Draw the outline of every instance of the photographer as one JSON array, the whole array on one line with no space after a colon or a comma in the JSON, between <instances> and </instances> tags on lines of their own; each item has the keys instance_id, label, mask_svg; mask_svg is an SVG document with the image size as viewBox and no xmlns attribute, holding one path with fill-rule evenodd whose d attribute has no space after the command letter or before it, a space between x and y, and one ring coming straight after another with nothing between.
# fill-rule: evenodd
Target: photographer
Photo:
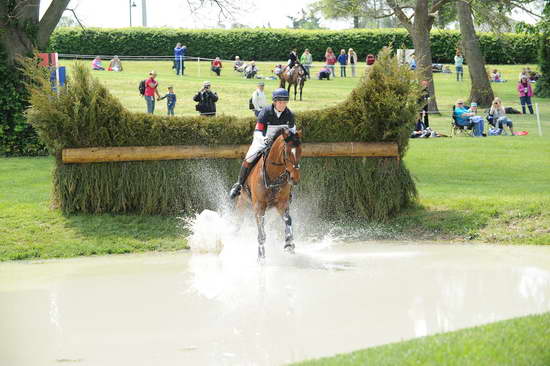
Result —
<instances>
[{"instance_id":1,"label":"photographer","mask_svg":"<svg viewBox=\"0 0 550 366\"><path fill-rule=\"evenodd\" d=\"M193 97L193 100L198 103L194 108L203 116L215 116L216 112L216 107L215 103L218 101L218 97L216 93L210 90L211 85L209 81L205 81L203 84L203 88Z\"/></svg>"}]
</instances>

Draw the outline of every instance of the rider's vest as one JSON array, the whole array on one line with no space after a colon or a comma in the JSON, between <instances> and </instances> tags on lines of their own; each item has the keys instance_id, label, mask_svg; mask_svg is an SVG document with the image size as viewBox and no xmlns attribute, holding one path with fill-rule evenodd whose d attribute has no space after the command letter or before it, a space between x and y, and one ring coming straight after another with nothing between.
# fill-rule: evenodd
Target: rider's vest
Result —
<instances>
[{"instance_id":1,"label":"rider's vest","mask_svg":"<svg viewBox=\"0 0 550 366\"><path fill-rule=\"evenodd\" d=\"M278 117L273 104L272 104L263 108L258 115L257 120L256 127L256 131L261 131L264 136L266 135L269 126L280 126L285 125L292 129L295 125L295 121L293 113L287 108L283 111L279 117Z\"/></svg>"}]
</instances>

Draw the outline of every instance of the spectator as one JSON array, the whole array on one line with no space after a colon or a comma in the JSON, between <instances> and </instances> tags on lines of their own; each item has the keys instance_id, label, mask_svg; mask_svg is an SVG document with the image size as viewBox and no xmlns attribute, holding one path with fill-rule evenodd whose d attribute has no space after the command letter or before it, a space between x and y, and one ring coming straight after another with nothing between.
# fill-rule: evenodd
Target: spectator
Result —
<instances>
[{"instance_id":1,"label":"spectator","mask_svg":"<svg viewBox=\"0 0 550 366\"><path fill-rule=\"evenodd\" d=\"M410 70L416 70L417 66L416 59L414 53L413 55L412 53L411 58L409 62Z\"/></svg>"},{"instance_id":2,"label":"spectator","mask_svg":"<svg viewBox=\"0 0 550 366\"><path fill-rule=\"evenodd\" d=\"M358 61L358 58L356 52L351 48L349 48L348 53L348 59L347 61L350 66L352 74L352 78L356 76L356 65Z\"/></svg>"},{"instance_id":3,"label":"spectator","mask_svg":"<svg viewBox=\"0 0 550 366\"><path fill-rule=\"evenodd\" d=\"M102 67L102 62L100 56L96 56L94 60L92 62L92 69L98 71L102 71L106 70Z\"/></svg>"},{"instance_id":4,"label":"spectator","mask_svg":"<svg viewBox=\"0 0 550 366\"><path fill-rule=\"evenodd\" d=\"M244 70L244 74L247 79L251 79L255 77L258 71L258 69L256 65L254 60L249 63L249 64L245 66Z\"/></svg>"},{"instance_id":5,"label":"spectator","mask_svg":"<svg viewBox=\"0 0 550 366\"><path fill-rule=\"evenodd\" d=\"M520 72L518 80L521 82L522 78L527 77L525 78L529 79L529 75L527 71L527 68L523 68L521 74Z\"/></svg>"},{"instance_id":6,"label":"spectator","mask_svg":"<svg viewBox=\"0 0 550 366\"><path fill-rule=\"evenodd\" d=\"M221 72L222 66L222 65L221 61L219 57L217 57L212 61L211 66L211 70L219 77Z\"/></svg>"},{"instance_id":7,"label":"spectator","mask_svg":"<svg viewBox=\"0 0 550 366\"><path fill-rule=\"evenodd\" d=\"M335 77L335 65L337 60L332 48L328 47L325 54L325 62L327 66L330 70L333 77Z\"/></svg>"},{"instance_id":8,"label":"spectator","mask_svg":"<svg viewBox=\"0 0 550 366\"><path fill-rule=\"evenodd\" d=\"M240 58L239 56L235 56L234 65L233 64L234 71L241 72L243 72L243 69L244 63Z\"/></svg>"},{"instance_id":9,"label":"spectator","mask_svg":"<svg viewBox=\"0 0 550 366\"><path fill-rule=\"evenodd\" d=\"M108 70L110 71L119 72L123 71L122 65L120 60L118 56L116 54L110 62Z\"/></svg>"},{"instance_id":10,"label":"spectator","mask_svg":"<svg viewBox=\"0 0 550 366\"><path fill-rule=\"evenodd\" d=\"M348 61L348 57L345 50L343 49L341 49L340 54L337 59L337 60L340 65L340 77L346 77L346 68Z\"/></svg>"},{"instance_id":11,"label":"spectator","mask_svg":"<svg viewBox=\"0 0 550 366\"><path fill-rule=\"evenodd\" d=\"M522 110L523 114L526 114L526 110L525 105L527 105L531 114L534 113L531 101L531 97L533 96L533 91L531 85L529 81L528 76L523 76L517 86L517 89L519 93L521 106L522 106Z\"/></svg>"},{"instance_id":12,"label":"spectator","mask_svg":"<svg viewBox=\"0 0 550 366\"><path fill-rule=\"evenodd\" d=\"M168 93L159 99L160 100L167 98L167 115L172 116L174 116L174 110L176 102L176 95L174 92L173 86L169 86L168 89Z\"/></svg>"},{"instance_id":13,"label":"spectator","mask_svg":"<svg viewBox=\"0 0 550 366\"><path fill-rule=\"evenodd\" d=\"M193 97L193 100L198 103L195 108L199 112L201 116L206 116L210 117L215 116L216 112L216 102L218 101L218 97L216 93L210 90L211 85L209 81L205 81L203 84L203 88Z\"/></svg>"},{"instance_id":14,"label":"spectator","mask_svg":"<svg viewBox=\"0 0 550 366\"><path fill-rule=\"evenodd\" d=\"M253 111L256 117L257 117L260 112L264 107L268 105L266 99L264 92L264 85L265 85L263 81L259 81L257 85L257 89L252 93L251 102L254 108Z\"/></svg>"},{"instance_id":15,"label":"spectator","mask_svg":"<svg viewBox=\"0 0 550 366\"><path fill-rule=\"evenodd\" d=\"M490 76L490 81L495 82L505 82L505 81L502 77L501 73L496 69L493 69Z\"/></svg>"},{"instance_id":16,"label":"spectator","mask_svg":"<svg viewBox=\"0 0 550 366\"><path fill-rule=\"evenodd\" d=\"M304 53L302 54L300 58L300 62L306 71L307 76L305 77L310 78L310 70L312 63L312 56L309 50L310 49L305 49Z\"/></svg>"},{"instance_id":17,"label":"spectator","mask_svg":"<svg viewBox=\"0 0 550 366\"><path fill-rule=\"evenodd\" d=\"M369 66L373 65L376 59L374 55L372 54L368 54L366 57L366 62L367 66Z\"/></svg>"},{"instance_id":18,"label":"spectator","mask_svg":"<svg viewBox=\"0 0 550 366\"><path fill-rule=\"evenodd\" d=\"M452 72L449 66L447 65L446 65L443 70L442 72L445 73L450 73L448 74L452 73Z\"/></svg>"},{"instance_id":19,"label":"spectator","mask_svg":"<svg viewBox=\"0 0 550 366\"><path fill-rule=\"evenodd\" d=\"M430 100L429 87L429 81L427 80L422 80L420 84L421 86L421 92L419 100L419 103L421 107L421 109L420 113L422 117L422 121L426 128L429 127L429 123L428 106Z\"/></svg>"},{"instance_id":20,"label":"spectator","mask_svg":"<svg viewBox=\"0 0 550 366\"><path fill-rule=\"evenodd\" d=\"M322 79L330 80L331 71L329 67L326 65L320 69L320 70L318 74L318 80L324 80Z\"/></svg>"},{"instance_id":21,"label":"spectator","mask_svg":"<svg viewBox=\"0 0 550 366\"><path fill-rule=\"evenodd\" d=\"M175 48L174 49L174 66L177 75L184 75L184 73L185 65L184 67L185 56L187 49L185 45L182 46L181 43L177 43Z\"/></svg>"},{"instance_id":22,"label":"spectator","mask_svg":"<svg viewBox=\"0 0 550 366\"><path fill-rule=\"evenodd\" d=\"M454 59L456 72L457 74L457 81L463 81L463 66L464 58L460 50L457 50Z\"/></svg>"},{"instance_id":23,"label":"spectator","mask_svg":"<svg viewBox=\"0 0 550 366\"><path fill-rule=\"evenodd\" d=\"M276 65L273 71L274 74L278 76L283 70L283 68L281 64L277 65Z\"/></svg>"},{"instance_id":24,"label":"spectator","mask_svg":"<svg viewBox=\"0 0 550 366\"><path fill-rule=\"evenodd\" d=\"M464 106L464 101L460 99L455 103L454 116L455 116L457 125L462 126L468 126L473 123L473 128L474 136L480 137L484 135L484 122L482 117L476 115L477 109L477 104L472 102L470 110Z\"/></svg>"},{"instance_id":25,"label":"spectator","mask_svg":"<svg viewBox=\"0 0 550 366\"><path fill-rule=\"evenodd\" d=\"M505 109L501 102L500 98L496 97L493 101L489 113L490 116L492 116L494 122L494 126L500 130L498 134L503 133L505 136L506 134L504 127L508 126L509 129L512 136L514 136L513 123L506 115Z\"/></svg>"},{"instance_id":26,"label":"spectator","mask_svg":"<svg viewBox=\"0 0 550 366\"><path fill-rule=\"evenodd\" d=\"M145 88L144 97L146 101L147 105L147 113L153 114L155 107L155 94L160 101L160 96L158 90L158 83L156 80L157 75L155 71L151 71L148 78L145 83Z\"/></svg>"}]
</instances>

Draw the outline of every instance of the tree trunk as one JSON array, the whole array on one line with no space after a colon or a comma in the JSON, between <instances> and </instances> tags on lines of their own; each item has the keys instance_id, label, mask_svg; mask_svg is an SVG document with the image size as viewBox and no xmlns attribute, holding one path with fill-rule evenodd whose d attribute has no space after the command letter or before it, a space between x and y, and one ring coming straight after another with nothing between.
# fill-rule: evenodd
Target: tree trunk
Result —
<instances>
[{"instance_id":1,"label":"tree trunk","mask_svg":"<svg viewBox=\"0 0 550 366\"><path fill-rule=\"evenodd\" d=\"M18 55L25 56L31 56L33 51L33 42L26 32L18 28L0 26L0 46L6 53L6 58L5 62L9 65L14 65Z\"/></svg>"},{"instance_id":2,"label":"tree trunk","mask_svg":"<svg viewBox=\"0 0 550 366\"><path fill-rule=\"evenodd\" d=\"M477 102L479 106L486 107L490 106L494 98L494 94L486 70L484 57L481 51L479 40L475 32L470 4L464 0L457 0L457 10L465 57L468 64L469 72L471 81L470 102Z\"/></svg>"},{"instance_id":3,"label":"tree trunk","mask_svg":"<svg viewBox=\"0 0 550 366\"><path fill-rule=\"evenodd\" d=\"M353 28L358 29L359 27L359 16L353 16Z\"/></svg>"}]
</instances>

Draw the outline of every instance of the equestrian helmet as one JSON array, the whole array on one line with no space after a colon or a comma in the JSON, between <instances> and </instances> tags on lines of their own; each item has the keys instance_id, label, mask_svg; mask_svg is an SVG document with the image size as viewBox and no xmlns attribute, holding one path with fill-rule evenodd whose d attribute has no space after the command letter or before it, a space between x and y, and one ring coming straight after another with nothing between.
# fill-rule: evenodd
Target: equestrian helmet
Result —
<instances>
[{"instance_id":1,"label":"equestrian helmet","mask_svg":"<svg viewBox=\"0 0 550 366\"><path fill-rule=\"evenodd\" d=\"M272 93L272 100L275 101L288 101L289 99L289 95L287 90L283 88L276 88Z\"/></svg>"}]
</instances>

